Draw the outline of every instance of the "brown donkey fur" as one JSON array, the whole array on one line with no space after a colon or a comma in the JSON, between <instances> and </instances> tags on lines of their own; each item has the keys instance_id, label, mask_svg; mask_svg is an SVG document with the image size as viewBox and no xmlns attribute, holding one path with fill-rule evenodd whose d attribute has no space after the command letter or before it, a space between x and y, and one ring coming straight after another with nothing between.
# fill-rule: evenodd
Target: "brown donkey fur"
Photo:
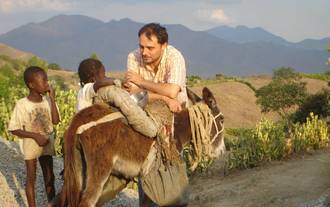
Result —
<instances>
[{"instance_id":1,"label":"brown donkey fur","mask_svg":"<svg viewBox=\"0 0 330 207\"><path fill-rule=\"evenodd\" d=\"M113 175L126 178L131 178L139 176L142 165L148 154L153 141L152 139L148 138L137 132L120 120L116 120L100 124L90 128L81 134L76 136L77 127L98 119L112 112L109 107L102 105L94 105L81 111L75 115L65 135L65 165L64 192L66 192L68 204L73 207L80 206L95 206L99 199L110 175ZM188 110L184 109L182 112L175 114L174 122L174 136L177 142L178 151L182 150L184 145L190 142L191 135ZM210 108L214 116L221 112L216 105L213 95L207 88L203 88L203 100L188 90L188 97L194 102L204 101ZM214 154L220 155L225 146L220 146L223 142L223 133L221 133L212 144L213 150L218 151ZM221 126L220 122L223 122L223 116L217 118L215 125ZM212 128L212 134L217 133Z\"/></svg>"}]
</instances>

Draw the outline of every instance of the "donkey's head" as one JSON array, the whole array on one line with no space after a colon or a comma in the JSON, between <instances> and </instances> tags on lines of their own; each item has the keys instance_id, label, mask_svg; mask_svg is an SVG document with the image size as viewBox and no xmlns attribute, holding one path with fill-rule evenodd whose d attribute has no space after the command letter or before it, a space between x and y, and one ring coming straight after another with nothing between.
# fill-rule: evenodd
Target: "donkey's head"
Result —
<instances>
[{"instance_id":1,"label":"donkey's head","mask_svg":"<svg viewBox=\"0 0 330 207\"><path fill-rule=\"evenodd\" d=\"M210 134L211 153L210 154L211 158L217 158L225 152L224 135L224 117L220 110L212 93L207 87L204 87L202 93L202 99L199 97L193 92L187 88L187 93L189 98L192 102L194 104L199 102L203 102L209 107L211 114L210 118L212 123Z\"/></svg>"}]
</instances>

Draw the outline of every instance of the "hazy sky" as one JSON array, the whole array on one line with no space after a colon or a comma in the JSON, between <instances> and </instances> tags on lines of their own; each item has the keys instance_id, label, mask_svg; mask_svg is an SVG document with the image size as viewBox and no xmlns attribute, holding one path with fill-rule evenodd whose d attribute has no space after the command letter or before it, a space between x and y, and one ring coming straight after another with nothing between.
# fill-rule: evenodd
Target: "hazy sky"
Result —
<instances>
[{"instance_id":1,"label":"hazy sky","mask_svg":"<svg viewBox=\"0 0 330 207\"><path fill-rule=\"evenodd\" d=\"M41 22L59 14L78 14L90 16L107 22L113 19L129 18L135 21L146 23L151 22L158 22L162 24L182 24L193 30L202 30L221 25L237 26L238 25L245 25L249 27L261 27L274 34L295 42L308 38L319 39L326 37L330 37L330 0L198 0L166 0L162 1L156 0L0 0L0 34L7 32L17 27L30 22Z\"/></svg>"}]
</instances>

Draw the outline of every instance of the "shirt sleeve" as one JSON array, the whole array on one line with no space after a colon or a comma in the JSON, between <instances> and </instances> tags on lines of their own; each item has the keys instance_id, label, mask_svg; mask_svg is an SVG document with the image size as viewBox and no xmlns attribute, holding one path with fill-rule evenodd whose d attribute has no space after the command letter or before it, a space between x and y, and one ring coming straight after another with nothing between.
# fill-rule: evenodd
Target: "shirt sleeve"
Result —
<instances>
[{"instance_id":1,"label":"shirt sleeve","mask_svg":"<svg viewBox=\"0 0 330 207\"><path fill-rule=\"evenodd\" d=\"M21 117L25 114L22 112L21 105L17 102L12 113L12 115L8 125L8 131L12 131L20 129L24 130L23 121Z\"/></svg>"},{"instance_id":2,"label":"shirt sleeve","mask_svg":"<svg viewBox=\"0 0 330 207\"><path fill-rule=\"evenodd\" d=\"M94 83L88 83L84 85L82 92L83 93L83 97L88 98L86 99L91 99L96 96L96 94L93 87L94 85Z\"/></svg>"},{"instance_id":3,"label":"shirt sleeve","mask_svg":"<svg viewBox=\"0 0 330 207\"><path fill-rule=\"evenodd\" d=\"M179 51L176 55L175 53L174 55L169 62L169 66L168 64L169 70L168 79L168 83L176 84L180 86L181 87L185 86L186 78L186 71L185 62L183 57Z\"/></svg>"},{"instance_id":4,"label":"shirt sleeve","mask_svg":"<svg viewBox=\"0 0 330 207\"><path fill-rule=\"evenodd\" d=\"M133 71L137 73L139 72L138 69L138 65L139 65L135 52L131 52L128 56L127 61L127 70L129 71Z\"/></svg>"}]
</instances>

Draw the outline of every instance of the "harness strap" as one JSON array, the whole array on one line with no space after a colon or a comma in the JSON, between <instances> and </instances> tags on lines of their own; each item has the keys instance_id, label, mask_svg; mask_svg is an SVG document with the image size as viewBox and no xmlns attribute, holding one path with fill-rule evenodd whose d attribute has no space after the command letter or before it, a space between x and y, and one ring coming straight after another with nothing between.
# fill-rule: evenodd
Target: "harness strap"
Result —
<instances>
[{"instance_id":1,"label":"harness strap","mask_svg":"<svg viewBox=\"0 0 330 207\"><path fill-rule=\"evenodd\" d=\"M119 112L116 112L109 114L95 121L92 121L86 124L82 125L77 129L76 134L81 134L88 129L102 123L109 122L113 120L119 119L120 118L124 118L124 116Z\"/></svg>"}]
</instances>

